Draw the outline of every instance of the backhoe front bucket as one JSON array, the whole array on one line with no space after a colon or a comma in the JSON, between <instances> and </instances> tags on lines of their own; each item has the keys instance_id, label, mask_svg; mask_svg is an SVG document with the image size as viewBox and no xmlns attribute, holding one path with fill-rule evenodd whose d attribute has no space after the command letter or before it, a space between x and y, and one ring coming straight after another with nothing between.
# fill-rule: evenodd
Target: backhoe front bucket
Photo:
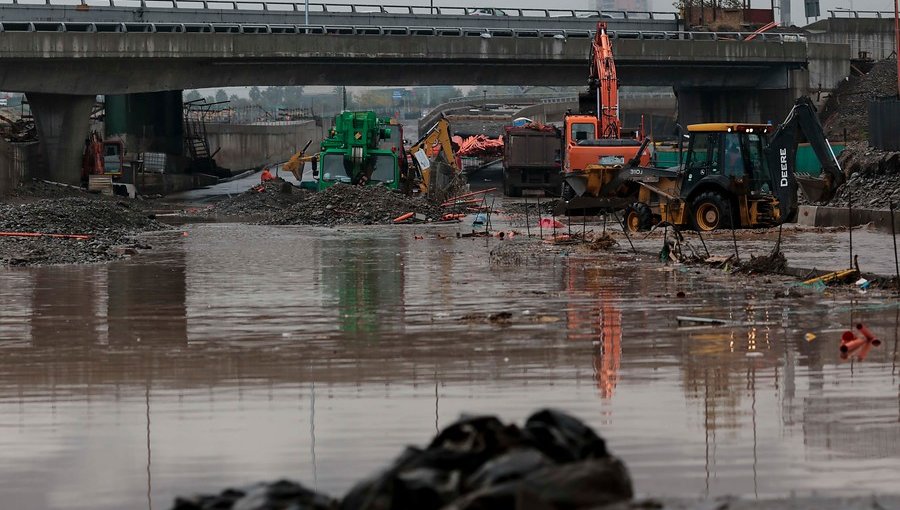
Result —
<instances>
[{"instance_id":1,"label":"backhoe front bucket","mask_svg":"<svg viewBox=\"0 0 900 510\"><path fill-rule=\"evenodd\" d=\"M828 202L834 197L836 190L833 184L833 180L830 176L820 177L814 177L810 175L802 174L797 174L795 177L799 187L808 200L813 203Z\"/></svg>"}]
</instances>

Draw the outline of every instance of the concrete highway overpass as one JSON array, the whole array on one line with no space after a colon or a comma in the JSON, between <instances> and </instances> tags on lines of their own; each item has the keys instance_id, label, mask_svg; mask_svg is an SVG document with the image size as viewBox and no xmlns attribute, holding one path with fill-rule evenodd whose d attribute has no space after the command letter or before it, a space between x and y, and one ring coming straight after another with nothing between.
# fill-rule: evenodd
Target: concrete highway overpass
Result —
<instances>
[{"instance_id":1,"label":"concrete highway overpass","mask_svg":"<svg viewBox=\"0 0 900 510\"><path fill-rule=\"evenodd\" d=\"M0 22L0 90L26 92L31 102L50 168L60 173L49 178L72 182L66 170L79 161L86 121L94 96L231 86L282 85L584 85L587 74L591 32L586 30L557 30L375 26L239 25L229 24ZM673 87L678 95L682 123L725 118L751 121L780 120L796 96L807 93L810 67L833 73L833 84L848 74L849 56L847 45L813 44L796 35L769 34L747 42L742 34L665 32L614 33L616 59L621 85L661 85Z\"/></svg>"},{"instance_id":2,"label":"concrete highway overpass","mask_svg":"<svg viewBox=\"0 0 900 510\"><path fill-rule=\"evenodd\" d=\"M0 21L166 23L302 24L342 26L382 26L391 25L452 28L461 26L515 29L594 29L598 20L606 21L612 30L652 30L675 31L681 28L677 12L648 12L606 11L567 9L534 9L504 8L501 15L473 15L473 11L485 11L471 7L437 6L404 6L398 5L309 3L309 12L303 2L220 0L86 0L83 6L72 0L5 0L0 11Z\"/></svg>"}]
</instances>

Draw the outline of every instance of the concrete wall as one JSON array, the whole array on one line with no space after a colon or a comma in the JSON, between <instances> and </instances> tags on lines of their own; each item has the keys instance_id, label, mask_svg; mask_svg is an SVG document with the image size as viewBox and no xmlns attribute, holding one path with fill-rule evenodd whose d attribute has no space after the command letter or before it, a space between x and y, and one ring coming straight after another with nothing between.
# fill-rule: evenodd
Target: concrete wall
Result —
<instances>
[{"instance_id":1,"label":"concrete wall","mask_svg":"<svg viewBox=\"0 0 900 510\"><path fill-rule=\"evenodd\" d=\"M839 44L848 44L850 48L850 54L853 58L857 58L860 52L867 52L869 57L877 60L884 59L891 55L897 47L894 32L894 18L828 18L804 27L809 31L808 40L812 42Z\"/></svg>"},{"instance_id":2,"label":"concrete wall","mask_svg":"<svg viewBox=\"0 0 900 510\"><path fill-rule=\"evenodd\" d=\"M268 164L272 164L286 161L297 151L303 148L308 140L313 139L311 149L319 146L323 134L322 127L316 126L313 120L291 123L241 125L231 124L207 124L207 131L211 151L219 150L214 158L219 166L230 169L233 173L249 169L256 169Z\"/></svg>"},{"instance_id":3,"label":"concrete wall","mask_svg":"<svg viewBox=\"0 0 900 510\"><path fill-rule=\"evenodd\" d=\"M39 145L38 142L12 144L0 139L0 197L10 193L24 181L32 177L31 167L37 157Z\"/></svg>"},{"instance_id":4,"label":"concrete wall","mask_svg":"<svg viewBox=\"0 0 900 510\"><path fill-rule=\"evenodd\" d=\"M811 95L817 92L829 92L834 90L840 82L850 75L850 68L851 48L846 44L822 43L812 43L808 44L809 72L809 86Z\"/></svg>"}]
</instances>

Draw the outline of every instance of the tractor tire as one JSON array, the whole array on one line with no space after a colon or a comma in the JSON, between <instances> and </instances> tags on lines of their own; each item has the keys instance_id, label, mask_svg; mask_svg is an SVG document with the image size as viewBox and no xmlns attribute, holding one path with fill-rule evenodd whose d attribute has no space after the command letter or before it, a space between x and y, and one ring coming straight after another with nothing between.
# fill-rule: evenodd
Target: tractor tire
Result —
<instances>
[{"instance_id":1,"label":"tractor tire","mask_svg":"<svg viewBox=\"0 0 900 510\"><path fill-rule=\"evenodd\" d=\"M626 226L630 232L635 232L648 231L652 228L654 224L652 211L647 204L640 202L636 202L626 207L624 211L624 221Z\"/></svg>"},{"instance_id":2,"label":"tractor tire","mask_svg":"<svg viewBox=\"0 0 900 510\"><path fill-rule=\"evenodd\" d=\"M727 229L733 227L733 216L731 202L716 192L704 192L697 196L692 203L691 208L691 221L694 229L701 232L705 232L720 229Z\"/></svg>"},{"instance_id":3,"label":"tractor tire","mask_svg":"<svg viewBox=\"0 0 900 510\"><path fill-rule=\"evenodd\" d=\"M576 198L576 193L574 189L564 180L561 186L561 196L562 200L567 202L575 198Z\"/></svg>"}]
</instances>

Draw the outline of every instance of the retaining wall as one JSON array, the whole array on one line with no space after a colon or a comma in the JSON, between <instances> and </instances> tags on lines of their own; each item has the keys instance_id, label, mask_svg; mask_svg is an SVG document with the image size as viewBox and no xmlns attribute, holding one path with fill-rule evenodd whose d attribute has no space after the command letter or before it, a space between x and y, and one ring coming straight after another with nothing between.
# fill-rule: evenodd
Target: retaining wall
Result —
<instances>
[{"instance_id":1,"label":"retaining wall","mask_svg":"<svg viewBox=\"0 0 900 510\"><path fill-rule=\"evenodd\" d=\"M802 205L799 209L797 224L808 226L825 227L846 227L851 219L848 209L841 207L831 207ZM861 209L853 208L852 213L852 226L871 224L876 230L891 233L891 214L889 210ZM896 228L900 229L900 210L894 212L894 219Z\"/></svg>"},{"instance_id":2,"label":"retaining wall","mask_svg":"<svg viewBox=\"0 0 900 510\"><path fill-rule=\"evenodd\" d=\"M293 154L302 149L308 140L312 140L311 150L315 150L322 139L322 126L316 126L314 120L285 123L265 123L244 125L230 124L207 124L208 138L211 152L218 150L215 157L218 166L230 169L234 173L287 161Z\"/></svg>"}]
</instances>

